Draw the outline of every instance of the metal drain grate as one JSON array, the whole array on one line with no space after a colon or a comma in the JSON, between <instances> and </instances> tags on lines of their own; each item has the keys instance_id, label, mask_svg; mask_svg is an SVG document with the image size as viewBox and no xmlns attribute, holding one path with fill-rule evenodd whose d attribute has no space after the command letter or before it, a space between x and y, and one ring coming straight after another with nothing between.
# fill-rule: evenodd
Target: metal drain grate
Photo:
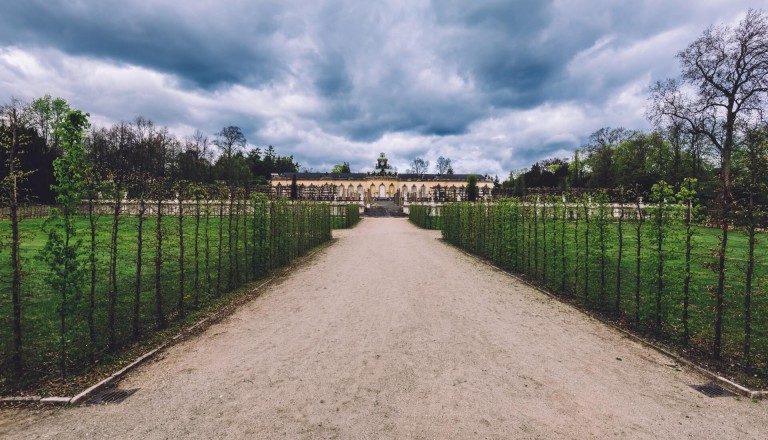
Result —
<instances>
[{"instance_id":1,"label":"metal drain grate","mask_svg":"<svg viewBox=\"0 0 768 440\"><path fill-rule=\"evenodd\" d=\"M692 385L692 388L704 394L709 397L731 397L737 395L729 391L714 383L709 383L702 385Z\"/></svg>"},{"instance_id":2,"label":"metal drain grate","mask_svg":"<svg viewBox=\"0 0 768 440\"><path fill-rule=\"evenodd\" d=\"M119 390L114 389L110 389L102 392L89 399L87 403L92 404L114 404L119 403L123 401L130 396L135 393L139 389Z\"/></svg>"}]
</instances>

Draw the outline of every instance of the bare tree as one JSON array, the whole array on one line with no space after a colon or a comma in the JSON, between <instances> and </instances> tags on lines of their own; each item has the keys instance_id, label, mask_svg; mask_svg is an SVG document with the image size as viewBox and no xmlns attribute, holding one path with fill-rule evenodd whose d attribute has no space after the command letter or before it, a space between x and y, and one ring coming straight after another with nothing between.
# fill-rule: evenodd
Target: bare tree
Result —
<instances>
[{"instance_id":1,"label":"bare tree","mask_svg":"<svg viewBox=\"0 0 768 440\"><path fill-rule=\"evenodd\" d=\"M429 161L424 161L422 158L418 157L411 162L411 167L410 171L412 174L416 174L420 176L424 174L428 171L429 165Z\"/></svg>"},{"instance_id":2,"label":"bare tree","mask_svg":"<svg viewBox=\"0 0 768 440\"><path fill-rule=\"evenodd\" d=\"M188 145L190 145L189 149L193 150L197 155L198 158L209 160L211 159L211 152L209 151L210 143L208 137L202 132L198 128L189 140Z\"/></svg>"},{"instance_id":3,"label":"bare tree","mask_svg":"<svg viewBox=\"0 0 768 440\"><path fill-rule=\"evenodd\" d=\"M221 149L222 152L227 159L231 158L236 152L243 149L246 144L246 139L239 127L235 126L229 126L223 128L220 132L216 133L216 139L214 140L214 144Z\"/></svg>"},{"instance_id":4,"label":"bare tree","mask_svg":"<svg viewBox=\"0 0 768 440\"><path fill-rule=\"evenodd\" d=\"M722 325L726 267L726 254L730 216L733 204L731 169L731 160L734 149L736 131L741 122L749 120L762 106L768 92L768 20L762 10L749 10L746 16L735 29L726 26L710 27L696 40L677 54L682 70L681 81L670 79L657 82L652 88L652 105L649 111L650 118L659 125L669 120L682 123L692 133L705 136L719 152L721 165L719 200L721 211L721 222L722 236L718 252L719 266L719 275L715 298L715 339L713 345L713 355L719 359L721 351Z\"/></svg>"},{"instance_id":5,"label":"bare tree","mask_svg":"<svg viewBox=\"0 0 768 440\"><path fill-rule=\"evenodd\" d=\"M442 175L447 173L451 168L451 166L452 162L450 158L446 158L442 156L441 156L437 159L436 164L436 168L437 174Z\"/></svg>"},{"instance_id":6,"label":"bare tree","mask_svg":"<svg viewBox=\"0 0 768 440\"><path fill-rule=\"evenodd\" d=\"M602 127L591 134L586 149L589 153L593 153L609 147L615 146L637 135L637 132L621 127L616 128L608 127Z\"/></svg>"},{"instance_id":7,"label":"bare tree","mask_svg":"<svg viewBox=\"0 0 768 440\"><path fill-rule=\"evenodd\" d=\"M210 143L207 136L203 134L200 130L196 130L192 137L186 139L182 146L182 150L178 153L176 162L177 172L177 176L182 179L194 181L204 181L209 172L211 155L210 147Z\"/></svg>"}]
</instances>

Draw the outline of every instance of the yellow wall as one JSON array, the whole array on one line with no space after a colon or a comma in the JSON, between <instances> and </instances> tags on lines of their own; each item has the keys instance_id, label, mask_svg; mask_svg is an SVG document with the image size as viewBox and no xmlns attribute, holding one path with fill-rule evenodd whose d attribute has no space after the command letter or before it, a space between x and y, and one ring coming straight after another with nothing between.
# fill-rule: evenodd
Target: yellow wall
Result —
<instances>
[{"instance_id":1,"label":"yellow wall","mask_svg":"<svg viewBox=\"0 0 768 440\"><path fill-rule=\"evenodd\" d=\"M394 197L398 190L407 193L406 199L411 199L415 191L416 198L431 198L438 187L462 193L466 183L461 181L444 179L436 180L418 180L412 179L402 180L395 176L369 176L363 179L350 179L334 178L330 176L323 178L302 178L300 172L297 176L297 182L299 186L304 185L305 190L310 187L319 188L327 187L327 193L331 193L339 199L361 200L360 195L361 189L364 200L368 201L372 198L383 197ZM289 197L292 179L288 177L272 176L271 185L278 196ZM493 187L493 180L479 178L478 185L481 194L489 194Z\"/></svg>"}]
</instances>

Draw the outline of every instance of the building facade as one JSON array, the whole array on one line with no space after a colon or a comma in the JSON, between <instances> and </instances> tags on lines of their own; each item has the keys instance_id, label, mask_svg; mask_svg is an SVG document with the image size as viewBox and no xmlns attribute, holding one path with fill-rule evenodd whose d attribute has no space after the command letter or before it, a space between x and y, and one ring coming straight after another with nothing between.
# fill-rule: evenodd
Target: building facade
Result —
<instances>
[{"instance_id":1,"label":"building facade","mask_svg":"<svg viewBox=\"0 0 768 440\"><path fill-rule=\"evenodd\" d=\"M375 171L366 173L289 173L273 174L271 180L272 191L276 196L290 198L294 178L296 183L297 198L309 200L340 201L356 202L367 204L383 199L392 200L399 204L406 204L411 202L450 201L466 200L466 184L469 174L399 174L392 170L384 153L381 153L377 161ZM481 199L489 198L494 187L493 178L478 175L478 194Z\"/></svg>"}]
</instances>

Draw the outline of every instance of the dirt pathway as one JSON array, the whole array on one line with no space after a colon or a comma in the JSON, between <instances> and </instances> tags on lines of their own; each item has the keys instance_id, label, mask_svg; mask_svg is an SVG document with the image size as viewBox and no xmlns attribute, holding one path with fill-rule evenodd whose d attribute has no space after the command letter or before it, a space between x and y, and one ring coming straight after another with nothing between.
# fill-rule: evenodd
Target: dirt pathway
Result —
<instances>
[{"instance_id":1,"label":"dirt pathway","mask_svg":"<svg viewBox=\"0 0 768 440\"><path fill-rule=\"evenodd\" d=\"M197 337L181 343L125 378L120 387L140 389L122 404L39 411L0 411L0 438L110 439L317 438L363 439L368 438L669 438L768 439L768 406L739 398L708 398L689 387L707 380L676 367L670 359L642 346L437 240L439 233L419 230L402 219L366 219L354 230L333 232L340 241L322 252L309 263L228 318Z\"/></svg>"}]
</instances>

